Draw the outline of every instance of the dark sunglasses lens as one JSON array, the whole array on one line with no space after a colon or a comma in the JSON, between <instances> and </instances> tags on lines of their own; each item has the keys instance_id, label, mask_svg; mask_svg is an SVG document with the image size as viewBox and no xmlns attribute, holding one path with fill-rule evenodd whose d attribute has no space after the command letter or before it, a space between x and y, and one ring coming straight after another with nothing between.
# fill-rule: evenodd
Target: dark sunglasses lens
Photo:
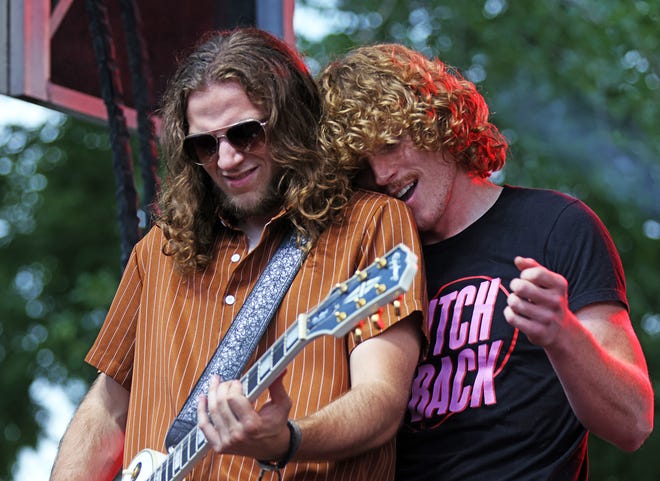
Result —
<instances>
[{"instance_id":1,"label":"dark sunglasses lens","mask_svg":"<svg viewBox=\"0 0 660 481\"><path fill-rule=\"evenodd\" d=\"M184 140L184 149L187 155L192 159L201 162L207 162L217 151L217 140L213 135L207 134L202 134L197 136L189 137Z\"/></svg>"},{"instance_id":2,"label":"dark sunglasses lens","mask_svg":"<svg viewBox=\"0 0 660 481\"><path fill-rule=\"evenodd\" d=\"M226 133L227 140L236 148L240 150L246 151L265 140L265 133L263 127L258 121L248 121L236 125L228 129Z\"/></svg>"}]
</instances>

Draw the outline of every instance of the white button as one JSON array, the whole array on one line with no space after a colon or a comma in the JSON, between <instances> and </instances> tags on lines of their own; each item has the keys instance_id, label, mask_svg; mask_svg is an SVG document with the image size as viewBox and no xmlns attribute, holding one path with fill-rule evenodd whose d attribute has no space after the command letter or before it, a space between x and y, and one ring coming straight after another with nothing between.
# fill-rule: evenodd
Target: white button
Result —
<instances>
[{"instance_id":1,"label":"white button","mask_svg":"<svg viewBox=\"0 0 660 481\"><path fill-rule=\"evenodd\" d=\"M234 253L231 257L231 261L234 262L234 263L239 261L240 259L240 254L236 253Z\"/></svg>"},{"instance_id":2,"label":"white button","mask_svg":"<svg viewBox=\"0 0 660 481\"><path fill-rule=\"evenodd\" d=\"M231 305L233 305L234 304L236 300L234 296L232 295L227 295L225 298L225 300L226 304Z\"/></svg>"}]
</instances>

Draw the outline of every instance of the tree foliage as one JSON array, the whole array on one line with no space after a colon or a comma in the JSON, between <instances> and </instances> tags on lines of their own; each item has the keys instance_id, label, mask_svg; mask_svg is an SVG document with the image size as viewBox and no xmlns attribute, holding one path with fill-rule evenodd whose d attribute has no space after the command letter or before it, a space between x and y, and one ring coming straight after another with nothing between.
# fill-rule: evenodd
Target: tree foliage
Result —
<instances>
[{"instance_id":1,"label":"tree foliage","mask_svg":"<svg viewBox=\"0 0 660 481\"><path fill-rule=\"evenodd\" d=\"M494 121L509 138L512 148L506 168L495 178L499 182L559 189L584 199L606 223L620 251L626 270L633 325L641 339L656 386L660 377L660 282L656 267L660 265L660 132L655 125L660 97L660 65L657 26L660 22L660 1L556 0L529 2L498 0L335 0L298 0L296 8L319 12L317 18L298 30L298 43L313 71L354 45L388 40L403 43L452 64L478 85L490 105ZM90 381L95 372L82 362L115 291L121 270L116 201L107 128L61 116L34 130L16 125L0 127L0 361L6 391L0 399L0 480L9 479L20 446L34 446L47 415L29 393L36 379L46 379L66 387L76 380ZM593 437L591 442L592 480L659 480L660 467L654 456L660 449L660 436L654 434L641 450L628 455ZM311 34L327 24L331 32L322 38Z\"/></svg>"},{"instance_id":2,"label":"tree foliage","mask_svg":"<svg viewBox=\"0 0 660 481\"><path fill-rule=\"evenodd\" d=\"M47 411L30 396L30 387L37 378L66 387L76 380L90 381L95 371L81 362L101 324L116 287L120 273L118 229L108 135L105 128L62 117L56 117L39 128L31 129L16 125L0 127L0 354L0 368L5 386L10 387L0 399L1 444L0 455L0 479L8 479L18 451L22 446L34 446L42 427L47 421Z\"/></svg>"}]
</instances>

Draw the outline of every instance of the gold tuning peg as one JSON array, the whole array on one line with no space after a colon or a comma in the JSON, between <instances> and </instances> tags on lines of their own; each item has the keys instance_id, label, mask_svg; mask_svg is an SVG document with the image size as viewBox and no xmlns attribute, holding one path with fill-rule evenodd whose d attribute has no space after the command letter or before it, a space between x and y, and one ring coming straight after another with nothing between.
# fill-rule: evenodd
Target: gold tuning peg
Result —
<instances>
[{"instance_id":1,"label":"gold tuning peg","mask_svg":"<svg viewBox=\"0 0 660 481\"><path fill-rule=\"evenodd\" d=\"M341 311L335 311L334 315L335 315L337 322L341 322L345 320L347 318L347 314L345 312Z\"/></svg>"}]
</instances>

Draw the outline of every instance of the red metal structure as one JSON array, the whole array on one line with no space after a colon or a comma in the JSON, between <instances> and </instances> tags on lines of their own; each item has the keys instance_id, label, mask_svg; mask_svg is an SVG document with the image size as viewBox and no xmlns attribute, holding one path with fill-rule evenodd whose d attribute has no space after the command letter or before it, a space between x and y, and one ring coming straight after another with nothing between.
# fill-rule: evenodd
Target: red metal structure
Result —
<instances>
[{"instance_id":1,"label":"red metal structure","mask_svg":"<svg viewBox=\"0 0 660 481\"><path fill-rule=\"evenodd\" d=\"M174 0L0 0L0 93L94 120L107 120L112 147L121 237L122 267L126 262L133 246L150 224L154 200L158 190L156 135L158 119L154 115L156 103L175 67L177 57L192 46L200 35L206 31L248 25L268 30L294 46L293 21L294 0L197 0L190 2ZM139 142L138 164L142 180L142 200L138 201L134 178L129 129L135 129Z\"/></svg>"},{"instance_id":2,"label":"red metal structure","mask_svg":"<svg viewBox=\"0 0 660 481\"><path fill-rule=\"evenodd\" d=\"M107 119L102 99L98 68L93 49L90 20L85 8L86 0L0 0L0 94L16 97L69 113L95 119ZM143 38L148 65L146 70L151 72L153 89L152 97L157 99L173 69L173 60L178 53L189 47L201 33L211 29L232 27L238 25L254 25L269 31L295 46L292 20L295 0L197 0L193 1L169 0L132 0L138 15L139 35ZM114 0L99 2L107 7L113 47L124 93L125 114L130 128L136 126L127 47L120 12L121 2Z\"/></svg>"}]
</instances>

